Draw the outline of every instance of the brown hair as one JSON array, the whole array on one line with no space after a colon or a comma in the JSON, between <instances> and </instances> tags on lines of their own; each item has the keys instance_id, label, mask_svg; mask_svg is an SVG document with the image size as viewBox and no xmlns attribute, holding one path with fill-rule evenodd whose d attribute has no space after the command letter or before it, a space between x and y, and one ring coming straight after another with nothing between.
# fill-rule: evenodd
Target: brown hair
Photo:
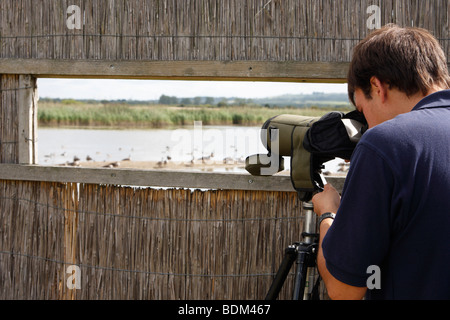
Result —
<instances>
[{"instance_id":1,"label":"brown hair","mask_svg":"<svg viewBox=\"0 0 450 320\"><path fill-rule=\"evenodd\" d=\"M362 90L367 98L371 100L370 89L370 79L374 76L391 87L394 87L410 96L420 91L425 95L434 84L446 88L450 88L450 78L445 55L438 41L426 30L418 28L403 28L390 24L372 33L355 47L352 61L350 65L348 76L348 92L350 101L354 104L354 91L358 88Z\"/></svg>"}]
</instances>

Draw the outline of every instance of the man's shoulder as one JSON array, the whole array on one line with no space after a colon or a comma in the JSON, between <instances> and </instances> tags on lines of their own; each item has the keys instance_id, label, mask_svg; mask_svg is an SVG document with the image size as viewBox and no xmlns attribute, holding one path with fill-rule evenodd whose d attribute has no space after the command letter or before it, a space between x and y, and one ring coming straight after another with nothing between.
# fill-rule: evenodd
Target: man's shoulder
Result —
<instances>
[{"instance_id":1,"label":"man's shoulder","mask_svg":"<svg viewBox=\"0 0 450 320\"><path fill-rule=\"evenodd\" d=\"M445 121L447 124L450 120L450 107L443 108L435 108L414 110L410 112L399 115L392 119L386 121L366 131L362 137L361 142L386 145L398 141L404 143L408 141L419 141L423 138L426 138L432 128L438 126L446 130L450 128L442 122Z\"/></svg>"},{"instance_id":2,"label":"man's shoulder","mask_svg":"<svg viewBox=\"0 0 450 320\"><path fill-rule=\"evenodd\" d=\"M397 121L400 119L393 119L382 123L370 129L364 133L357 147L361 151L368 156L378 156L393 165L393 163L402 159L410 157L417 144L421 144L419 135L418 139L413 132L414 125L405 124L405 121ZM367 153L368 149L371 152Z\"/></svg>"},{"instance_id":3,"label":"man's shoulder","mask_svg":"<svg viewBox=\"0 0 450 320\"><path fill-rule=\"evenodd\" d=\"M399 132L402 131L399 125L393 120L389 120L374 127L366 131L363 135L360 141L361 145L365 145L372 146L376 149L380 147L386 146L387 144L391 144L395 139L399 137Z\"/></svg>"},{"instance_id":4,"label":"man's shoulder","mask_svg":"<svg viewBox=\"0 0 450 320\"><path fill-rule=\"evenodd\" d=\"M437 147L439 143L445 143L450 135L450 109L446 108L435 108L431 109L413 111L403 114L384 122L366 131L358 144L357 148L371 149L371 154L378 155L392 163L400 164L410 160L413 157L420 157L421 151L426 151L430 152Z\"/></svg>"}]
</instances>

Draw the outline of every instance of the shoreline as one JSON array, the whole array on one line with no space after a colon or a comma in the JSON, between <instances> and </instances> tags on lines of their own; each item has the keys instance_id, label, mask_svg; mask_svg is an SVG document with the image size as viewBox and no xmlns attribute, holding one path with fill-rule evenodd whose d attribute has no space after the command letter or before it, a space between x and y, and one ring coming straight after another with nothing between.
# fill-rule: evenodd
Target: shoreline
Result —
<instances>
[{"instance_id":1,"label":"shoreline","mask_svg":"<svg viewBox=\"0 0 450 320\"><path fill-rule=\"evenodd\" d=\"M202 160L188 162L172 161L134 161L126 159L119 161L82 161L84 162L77 161L60 164L60 166L69 166L91 168L114 168L121 169L119 168L129 169L174 170L191 170L193 169L205 171L211 171L217 169L233 170L238 169L245 170L245 163L238 161L221 162L217 161L200 161Z\"/></svg>"},{"instance_id":2,"label":"shoreline","mask_svg":"<svg viewBox=\"0 0 450 320\"><path fill-rule=\"evenodd\" d=\"M214 161L200 161L202 160L188 162L172 161L134 161L125 159L121 161L82 161L67 162L57 166L67 166L85 168L125 169L148 170L179 171L215 172L237 172L248 173L245 169L245 162L239 160L235 160L226 162ZM346 171L336 172L331 172L327 171L322 173L325 176L346 176L347 172ZM286 169L274 175L290 175L290 169Z\"/></svg>"}]
</instances>

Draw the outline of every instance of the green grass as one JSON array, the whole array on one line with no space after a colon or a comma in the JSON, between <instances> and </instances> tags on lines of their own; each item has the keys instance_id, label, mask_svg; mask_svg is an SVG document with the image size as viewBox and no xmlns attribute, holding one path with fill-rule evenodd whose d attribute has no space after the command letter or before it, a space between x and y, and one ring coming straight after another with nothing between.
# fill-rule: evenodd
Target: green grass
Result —
<instances>
[{"instance_id":1,"label":"green grass","mask_svg":"<svg viewBox=\"0 0 450 320\"><path fill-rule=\"evenodd\" d=\"M84 103L70 100L61 102L39 102L38 121L41 126L76 126L124 127L139 127L158 128L170 126L194 125L194 121L201 121L203 125L226 125L261 126L267 119L280 114L289 114L318 117L336 108L320 108L316 107L304 108L269 108L255 105L235 106L211 106L207 105L179 107L163 105L133 105L113 103L102 104ZM345 107L340 111L349 111Z\"/></svg>"}]
</instances>

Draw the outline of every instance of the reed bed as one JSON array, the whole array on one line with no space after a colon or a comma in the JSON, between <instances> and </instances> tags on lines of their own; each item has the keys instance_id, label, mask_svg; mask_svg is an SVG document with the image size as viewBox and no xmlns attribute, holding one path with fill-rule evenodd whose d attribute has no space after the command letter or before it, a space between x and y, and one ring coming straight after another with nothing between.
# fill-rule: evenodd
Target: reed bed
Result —
<instances>
[{"instance_id":1,"label":"reed bed","mask_svg":"<svg viewBox=\"0 0 450 320\"><path fill-rule=\"evenodd\" d=\"M158 128L168 126L180 126L193 125L195 121L201 121L203 125L228 125L261 126L268 118L284 113L319 117L332 110L350 110L346 109L320 107L298 108L268 108L254 105L217 107L208 105L202 106L192 106L178 107L163 105L144 105L110 104L94 104L82 103L66 104L47 102L39 103L38 117L39 125L46 126L101 126L124 127L139 127Z\"/></svg>"}]
</instances>

